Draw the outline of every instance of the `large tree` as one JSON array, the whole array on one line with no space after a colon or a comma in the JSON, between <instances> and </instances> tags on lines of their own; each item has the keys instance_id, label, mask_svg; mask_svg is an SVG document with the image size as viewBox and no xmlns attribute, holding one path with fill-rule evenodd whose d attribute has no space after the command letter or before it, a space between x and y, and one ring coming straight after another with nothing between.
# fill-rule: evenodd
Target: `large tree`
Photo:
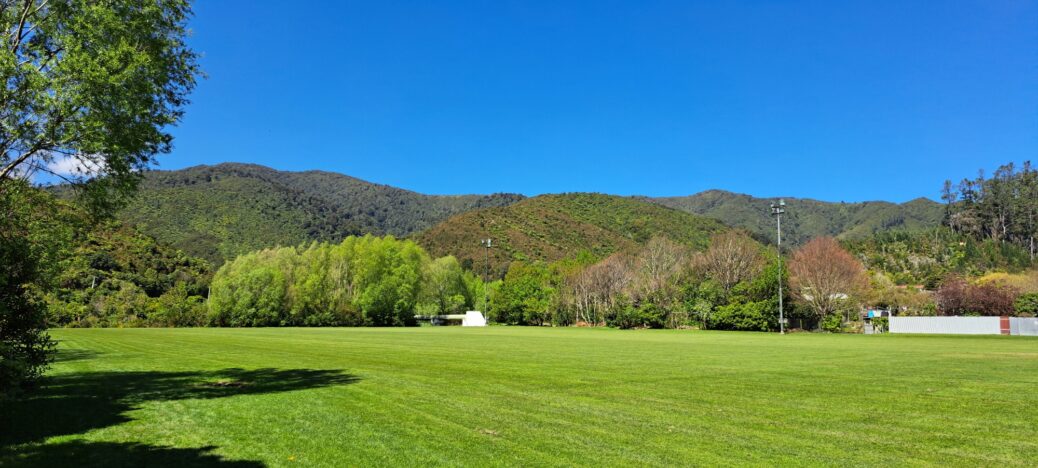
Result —
<instances>
[{"instance_id":1,"label":"large tree","mask_svg":"<svg viewBox=\"0 0 1038 468\"><path fill-rule=\"evenodd\" d=\"M841 309L849 300L865 291L868 279L863 265L851 254L841 247L837 241L830 237L820 237L812 240L794 252L789 262L790 282L795 294L815 312L821 321L827 316Z\"/></svg>"},{"instance_id":2,"label":"large tree","mask_svg":"<svg viewBox=\"0 0 1038 468\"><path fill-rule=\"evenodd\" d=\"M179 120L199 72L195 53L185 44L186 22L191 12L187 0L0 0L0 76L4 84L0 97L0 203L6 213L18 212L30 197L24 196L25 182L44 171L84 188L92 207L111 207L133 190L141 172L157 154L170 151L172 139L168 128ZM0 294L0 389L11 389L14 383L31 381L47 363L47 344L35 294L42 285L34 273L46 259L34 254L34 226L22 222L33 217L3 216L0 220L2 262L21 265L4 279Z\"/></svg>"},{"instance_id":3,"label":"large tree","mask_svg":"<svg viewBox=\"0 0 1038 468\"><path fill-rule=\"evenodd\" d=\"M744 233L734 230L712 236L708 249L696 257L696 267L708 277L716 281L722 288L726 296L730 294L732 288L740 282L745 281L759 274L763 267L764 261L761 245Z\"/></svg>"},{"instance_id":4,"label":"large tree","mask_svg":"<svg viewBox=\"0 0 1038 468\"><path fill-rule=\"evenodd\" d=\"M178 122L199 72L195 53L185 44L186 23L191 11L187 0L155 0L146 2L127 0L9 0L0 2L0 17L6 34L0 37L0 75L5 83L0 114L0 184L13 177L27 178L39 172L51 172L73 182L93 181L94 201L107 201L112 195L126 193L135 183L140 171L148 166L154 156L171 150L170 126Z\"/></svg>"}]
</instances>

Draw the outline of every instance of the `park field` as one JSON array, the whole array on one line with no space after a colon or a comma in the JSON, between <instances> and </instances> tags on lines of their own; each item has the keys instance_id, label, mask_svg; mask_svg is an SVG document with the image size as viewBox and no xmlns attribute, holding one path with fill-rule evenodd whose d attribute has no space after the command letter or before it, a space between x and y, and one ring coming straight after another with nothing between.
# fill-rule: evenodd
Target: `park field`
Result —
<instances>
[{"instance_id":1,"label":"park field","mask_svg":"<svg viewBox=\"0 0 1038 468\"><path fill-rule=\"evenodd\" d=\"M5 405L0 426L0 466L157 466L586 465L882 465L1033 466L1038 463L1038 340L1029 338L727 333L720 332L494 327L480 329L427 327L391 329L112 329L53 330L61 351L42 388L27 399Z\"/></svg>"}]
</instances>

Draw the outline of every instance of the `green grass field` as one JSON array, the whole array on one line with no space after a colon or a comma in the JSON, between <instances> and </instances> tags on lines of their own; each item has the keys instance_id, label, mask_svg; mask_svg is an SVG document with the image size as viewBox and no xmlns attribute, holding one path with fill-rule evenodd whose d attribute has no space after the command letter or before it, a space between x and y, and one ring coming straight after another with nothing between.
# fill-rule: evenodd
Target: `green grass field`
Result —
<instances>
[{"instance_id":1,"label":"green grass field","mask_svg":"<svg viewBox=\"0 0 1038 468\"><path fill-rule=\"evenodd\" d=\"M1038 463L1038 340L1013 337L931 337L606 330L490 327L485 329L429 327L405 329L110 329L54 330L61 351L43 389L30 398L4 407L0 431L0 466L176 466L509 465L890 465L1033 465Z\"/></svg>"}]
</instances>

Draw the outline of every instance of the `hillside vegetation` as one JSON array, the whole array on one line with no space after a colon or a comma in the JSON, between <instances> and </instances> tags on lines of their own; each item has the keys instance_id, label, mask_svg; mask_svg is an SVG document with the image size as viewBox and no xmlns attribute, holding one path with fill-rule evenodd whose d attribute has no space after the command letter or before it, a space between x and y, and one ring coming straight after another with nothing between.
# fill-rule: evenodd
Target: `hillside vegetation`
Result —
<instances>
[{"instance_id":1,"label":"hillside vegetation","mask_svg":"<svg viewBox=\"0 0 1038 468\"><path fill-rule=\"evenodd\" d=\"M502 276L509 263L516 260L530 261L534 260L553 261L584 253L600 258L619 251L632 250L658 235L698 249L705 248L711 235L726 229L722 222L689 214L637 199L600 194L574 193L575 194L544 195L524 200L509 206L483 209L455 216L417 235L415 239L435 256L454 255L466 266L481 270L486 253L480 244L480 239L492 238L495 246L489 251L491 267L496 276Z\"/></svg>"},{"instance_id":2,"label":"hillside vegetation","mask_svg":"<svg viewBox=\"0 0 1038 468\"><path fill-rule=\"evenodd\" d=\"M119 213L121 218L140 227L143 231L188 253L206 258L217 264L243 253L269 247L294 245L313 240L337 241L349 235L371 233L404 236L429 227L451 215L482 207L506 205L523 198L512 194L445 196L431 196L369 182L339 174L319 171L297 172L279 171L258 165L226 163L213 166L200 166L174 171L152 171L147 174L135 199Z\"/></svg>"},{"instance_id":3,"label":"hillside vegetation","mask_svg":"<svg viewBox=\"0 0 1038 468\"><path fill-rule=\"evenodd\" d=\"M796 198L785 198L788 210L783 218L783 241L799 245L817 236L829 236L845 239L862 239L879 232L894 230L916 230L938 227L944 215L943 207L936 202L923 198L900 204L886 202L838 203ZM652 198L648 200L689 213L718 219L731 226L746 229L762 240L774 243L775 235L775 221L770 215L770 205L775 199L760 198L718 190L712 190L689 196Z\"/></svg>"}]
</instances>

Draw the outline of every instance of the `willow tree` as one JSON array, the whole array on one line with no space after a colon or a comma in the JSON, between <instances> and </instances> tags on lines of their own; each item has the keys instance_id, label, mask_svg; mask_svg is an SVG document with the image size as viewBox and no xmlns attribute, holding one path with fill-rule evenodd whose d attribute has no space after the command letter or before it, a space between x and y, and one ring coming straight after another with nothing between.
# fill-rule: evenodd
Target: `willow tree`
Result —
<instances>
[{"instance_id":1,"label":"willow tree","mask_svg":"<svg viewBox=\"0 0 1038 468\"><path fill-rule=\"evenodd\" d=\"M0 73L4 86L0 96L0 174L0 205L16 211L26 198L17 195L35 175L49 172L82 189L93 208L110 208L135 188L141 170L149 166L155 155L171 151L170 127L179 121L199 72L195 53L185 44L186 22L192 12L186 0L4 0L0 2ZM41 321L28 318L40 315L39 301L27 296L43 282L40 276L20 276L20 284L2 288L0 315L0 389L10 389L13 383L38 374L47 361L39 350L39 340L26 340L26 336L39 336ZM31 226L15 225L21 217L0 215L0 242L10 246L24 243ZM0 264L26 264L42 261L31 256L31 249L0 249ZM22 271L38 271L28 267Z\"/></svg>"}]
</instances>

